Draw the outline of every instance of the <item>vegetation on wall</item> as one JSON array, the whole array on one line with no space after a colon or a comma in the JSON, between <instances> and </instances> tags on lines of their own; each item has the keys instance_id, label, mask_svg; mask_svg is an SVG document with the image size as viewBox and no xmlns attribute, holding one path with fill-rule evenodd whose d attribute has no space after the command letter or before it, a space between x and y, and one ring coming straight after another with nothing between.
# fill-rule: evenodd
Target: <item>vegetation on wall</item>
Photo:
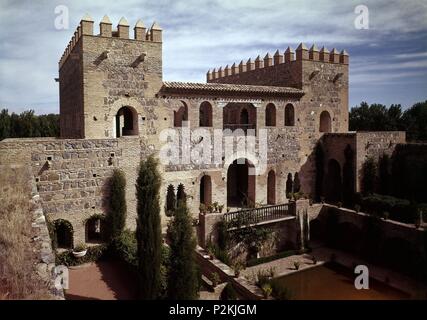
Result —
<instances>
[{"instance_id":1,"label":"vegetation on wall","mask_svg":"<svg viewBox=\"0 0 427 320\"><path fill-rule=\"evenodd\" d=\"M366 195L371 194L375 191L376 180L377 170L377 165L375 159L371 157L367 158L369 159L366 159L362 166L362 174L361 189L362 193Z\"/></svg>"},{"instance_id":2,"label":"vegetation on wall","mask_svg":"<svg viewBox=\"0 0 427 320\"><path fill-rule=\"evenodd\" d=\"M169 224L167 233L170 246L170 258L169 262L170 266L167 284L167 295L169 299L176 300L189 300L198 298L198 279L195 259L194 257L196 245L196 240L193 233L192 221L185 200L180 200L173 217Z\"/></svg>"},{"instance_id":3,"label":"vegetation on wall","mask_svg":"<svg viewBox=\"0 0 427 320\"><path fill-rule=\"evenodd\" d=\"M324 174L324 154L322 146L320 142L319 141L316 145L315 150L315 164L316 168L315 185L315 201L318 202L321 200Z\"/></svg>"},{"instance_id":4,"label":"vegetation on wall","mask_svg":"<svg viewBox=\"0 0 427 320\"><path fill-rule=\"evenodd\" d=\"M119 169L114 169L113 174L111 178L110 191L109 202L110 204L107 219L110 230L110 235L112 240L116 238L121 235L125 227L127 210L125 193L126 189L126 180L123 172Z\"/></svg>"},{"instance_id":5,"label":"vegetation on wall","mask_svg":"<svg viewBox=\"0 0 427 320\"><path fill-rule=\"evenodd\" d=\"M13 113L9 114L8 109L2 109L0 112L0 140L7 138L34 137L55 137L59 136L59 114L35 115L33 110L25 111L19 114Z\"/></svg>"},{"instance_id":6,"label":"vegetation on wall","mask_svg":"<svg viewBox=\"0 0 427 320\"><path fill-rule=\"evenodd\" d=\"M140 279L140 294L142 299L157 299L160 293L161 269L161 247L162 243L160 217L159 191L161 183L161 177L157 167L159 162L152 156L149 156L146 160L142 161L139 168L139 172L136 184L137 212L137 229L136 233L138 248L138 271Z\"/></svg>"}]
</instances>

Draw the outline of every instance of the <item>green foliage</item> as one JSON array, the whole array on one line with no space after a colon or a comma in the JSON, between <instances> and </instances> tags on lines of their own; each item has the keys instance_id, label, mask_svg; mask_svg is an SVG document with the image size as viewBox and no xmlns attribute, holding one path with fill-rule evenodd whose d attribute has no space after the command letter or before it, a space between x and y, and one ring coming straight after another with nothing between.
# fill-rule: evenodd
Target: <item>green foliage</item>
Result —
<instances>
[{"instance_id":1,"label":"green foliage","mask_svg":"<svg viewBox=\"0 0 427 320\"><path fill-rule=\"evenodd\" d=\"M42 115L35 115L33 110L25 111L18 115L15 113L9 114L8 109L2 109L0 112L0 140L7 138L32 137L55 137L59 136L59 115L54 114Z\"/></svg>"},{"instance_id":2,"label":"green foliage","mask_svg":"<svg viewBox=\"0 0 427 320\"><path fill-rule=\"evenodd\" d=\"M161 183L161 176L157 169L158 163L153 156L149 156L146 160L141 163L136 184L137 212L137 232L136 230L138 253L138 267L140 279L140 294L142 299L155 299L159 297L161 276L161 247L162 243L160 217L159 191Z\"/></svg>"},{"instance_id":3,"label":"green foliage","mask_svg":"<svg viewBox=\"0 0 427 320\"><path fill-rule=\"evenodd\" d=\"M290 290L282 284L281 284L279 280L273 280L271 281L272 293L273 297L278 300L289 300L292 298L292 294Z\"/></svg>"},{"instance_id":4,"label":"green foliage","mask_svg":"<svg viewBox=\"0 0 427 320\"><path fill-rule=\"evenodd\" d=\"M220 300L236 300L238 299L237 294L233 286L229 281L221 293L220 298Z\"/></svg>"},{"instance_id":5,"label":"green foliage","mask_svg":"<svg viewBox=\"0 0 427 320\"><path fill-rule=\"evenodd\" d=\"M178 300L187 300L196 299L198 295L198 278L194 254L196 245L196 240L193 234L192 220L185 201L179 201L177 209L172 219L169 224L167 233L170 246L170 268L168 276L167 294L169 299Z\"/></svg>"},{"instance_id":6,"label":"green foliage","mask_svg":"<svg viewBox=\"0 0 427 320\"><path fill-rule=\"evenodd\" d=\"M355 182L354 165L354 152L350 145L347 145L344 151L345 161L343 168L343 202L344 206L351 208L353 204L354 200L353 198L355 190L354 186Z\"/></svg>"},{"instance_id":7,"label":"green foliage","mask_svg":"<svg viewBox=\"0 0 427 320\"><path fill-rule=\"evenodd\" d=\"M273 261L279 259L294 255L299 253L295 250L288 250L286 251L280 252L276 254L266 257L257 258L255 259L251 259L246 262L246 266L249 267ZM308 249L307 251L304 252L308 252Z\"/></svg>"},{"instance_id":8,"label":"green foliage","mask_svg":"<svg viewBox=\"0 0 427 320\"><path fill-rule=\"evenodd\" d=\"M374 158L370 157L371 158L366 159L362 167L362 181L361 185L362 189L362 193L366 195L374 193L375 189L376 181L377 166L375 161Z\"/></svg>"},{"instance_id":9,"label":"green foliage","mask_svg":"<svg viewBox=\"0 0 427 320\"><path fill-rule=\"evenodd\" d=\"M423 101L415 104L403 112L401 106L392 104L389 108L380 104L373 104L369 105L365 102L362 102L359 106L352 108L349 114L349 126L351 131L394 131L398 130L407 132L407 141L427 141L427 101Z\"/></svg>"},{"instance_id":10,"label":"green foliage","mask_svg":"<svg viewBox=\"0 0 427 320\"><path fill-rule=\"evenodd\" d=\"M56 255L56 265L74 266L90 262L94 262L104 257L108 251L108 245L98 245L96 246L92 246L88 247L86 255L80 258L76 258L73 254L73 250L68 250Z\"/></svg>"},{"instance_id":11,"label":"green foliage","mask_svg":"<svg viewBox=\"0 0 427 320\"><path fill-rule=\"evenodd\" d=\"M112 245L112 249L117 258L123 261L129 265L136 269L138 265L137 246L137 242L136 238L135 233L129 230L124 230L120 235L113 240Z\"/></svg>"},{"instance_id":12,"label":"green foliage","mask_svg":"<svg viewBox=\"0 0 427 320\"><path fill-rule=\"evenodd\" d=\"M179 205L178 203L181 201L186 201L186 198L187 196L185 192L185 188L183 184L179 184L177 189L177 206Z\"/></svg>"},{"instance_id":13,"label":"green foliage","mask_svg":"<svg viewBox=\"0 0 427 320\"><path fill-rule=\"evenodd\" d=\"M127 210L125 193L126 187L126 180L123 172L119 169L115 169L111 179L109 203L110 201L110 209L107 216L108 224L110 229L110 233L111 239L115 239L116 237L120 236L124 229L126 221Z\"/></svg>"},{"instance_id":14,"label":"green foliage","mask_svg":"<svg viewBox=\"0 0 427 320\"><path fill-rule=\"evenodd\" d=\"M323 190L324 169L324 154L322 146L320 142L319 141L316 145L315 150L315 164L316 168L315 185L315 201L319 202L323 193L322 188Z\"/></svg>"},{"instance_id":15,"label":"green foliage","mask_svg":"<svg viewBox=\"0 0 427 320\"><path fill-rule=\"evenodd\" d=\"M293 184L293 189L294 193L299 193L301 188L300 179L299 180L299 175L300 174L296 173L295 172Z\"/></svg>"},{"instance_id":16,"label":"green foliage","mask_svg":"<svg viewBox=\"0 0 427 320\"><path fill-rule=\"evenodd\" d=\"M361 202L362 210L375 216L384 218L384 213L387 212L387 218L405 223L414 223L420 208L424 208L425 204L420 204L418 205L408 200L397 198L390 196L375 194L361 198Z\"/></svg>"},{"instance_id":17,"label":"green foliage","mask_svg":"<svg viewBox=\"0 0 427 320\"><path fill-rule=\"evenodd\" d=\"M175 195L174 186L173 185L169 185L167 189L166 202L166 215L169 217L173 215L173 211L175 210L176 206L176 199Z\"/></svg>"},{"instance_id":18,"label":"green foliage","mask_svg":"<svg viewBox=\"0 0 427 320\"><path fill-rule=\"evenodd\" d=\"M216 228L218 237L218 245L219 249L223 250L227 250L228 248L229 243L230 239L228 229L228 225L223 219L216 224Z\"/></svg>"},{"instance_id":19,"label":"green foliage","mask_svg":"<svg viewBox=\"0 0 427 320\"><path fill-rule=\"evenodd\" d=\"M391 178L390 173L390 158L387 154L383 154L379 159L378 164L378 169L379 193L382 194L386 195L390 193Z\"/></svg>"}]
</instances>

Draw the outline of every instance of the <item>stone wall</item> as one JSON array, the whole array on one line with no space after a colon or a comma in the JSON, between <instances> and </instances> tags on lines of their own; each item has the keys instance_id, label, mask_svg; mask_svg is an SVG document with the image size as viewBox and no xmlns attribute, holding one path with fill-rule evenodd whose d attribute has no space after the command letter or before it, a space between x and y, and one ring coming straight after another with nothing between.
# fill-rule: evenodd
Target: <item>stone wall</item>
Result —
<instances>
[{"instance_id":1,"label":"stone wall","mask_svg":"<svg viewBox=\"0 0 427 320\"><path fill-rule=\"evenodd\" d=\"M356 181L357 185L356 190L360 191L361 180L362 174L362 168L363 164L367 158L372 157L377 160L381 156L384 154L392 155L395 149L397 144L402 144L406 143L406 133L403 131L392 131L390 132L357 132L356 139L356 151L357 149L356 157L357 177Z\"/></svg>"}]
</instances>

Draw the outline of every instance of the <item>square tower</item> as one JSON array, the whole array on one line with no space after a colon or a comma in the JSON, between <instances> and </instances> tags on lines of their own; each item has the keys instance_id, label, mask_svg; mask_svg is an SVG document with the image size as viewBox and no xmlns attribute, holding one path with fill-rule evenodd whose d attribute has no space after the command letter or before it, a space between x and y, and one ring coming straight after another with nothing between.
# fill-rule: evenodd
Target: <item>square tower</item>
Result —
<instances>
[{"instance_id":1,"label":"square tower","mask_svg":"<svg viewBox=\"0 0 427 320\"><path fill-rule=\"evenodd\" d=\"M132 134L136 130L138 121L138 106L144 105L144 101L154 98L162 85L162 30L156 22L147 30L140 19L134 27L134 38L129 38L129 23L122 17L114 31L110 19L106 16L100 21L99 34L94 35L94 20L89 16L85 14L59 62L60 102L60 116L61 138L113 138L119 136L118 129L121 125L127 128L125 133ZM131 112L135 115L130 123L123 123L123 112ZM129 107L129 110L119 110L123 107ZM126 101L135 101L127 104Z\"/></svg>"}]
</instances>

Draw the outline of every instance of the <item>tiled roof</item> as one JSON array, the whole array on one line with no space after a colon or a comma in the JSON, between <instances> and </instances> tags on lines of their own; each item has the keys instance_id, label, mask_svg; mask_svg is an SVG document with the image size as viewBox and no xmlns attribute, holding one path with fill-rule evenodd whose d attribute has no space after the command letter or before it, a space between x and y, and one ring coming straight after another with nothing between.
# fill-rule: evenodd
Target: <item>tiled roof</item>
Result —
<instances>
[{"instance_id":1,"label":"tiled roof","mask_svg":"<svg viewBox=\"0 0 427 320\"><path fill-rule=\"evenodd\" d=\"M214 83L199 83L177 82L163 82L162 92L169 93L191 92L194 93L208 93L212 94L219 93L238 93L264 95L282 96L287 95L294 95L301 96L304 94L303 90L295 88L289 87L264 86L252 85L236 84Z\"/></svg>"}]
</instances>

